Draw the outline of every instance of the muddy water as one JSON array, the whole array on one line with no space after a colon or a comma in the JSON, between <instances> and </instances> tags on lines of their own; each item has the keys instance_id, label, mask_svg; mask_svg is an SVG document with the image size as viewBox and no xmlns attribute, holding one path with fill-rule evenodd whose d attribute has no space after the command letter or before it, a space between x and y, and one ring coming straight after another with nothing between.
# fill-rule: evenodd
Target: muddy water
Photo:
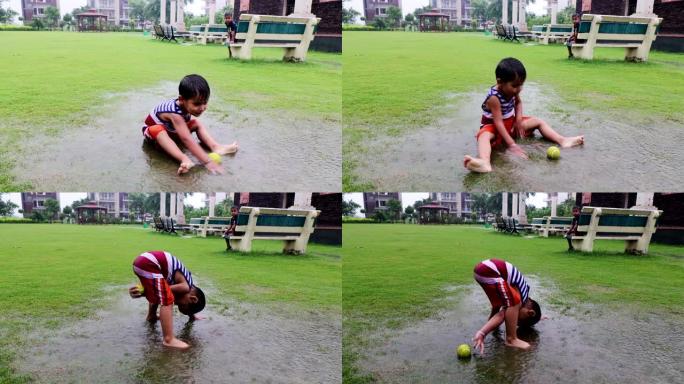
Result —
<instances>
[{"instance_id":1,"label":"muddy water","mask_svg":"<svg viewBox=\"0 0 684 384\"><path fill-rule=\"evenodd\" d=\"M52 334L41 333L32 336L34 347L22 352L16 363L20 372L30 374L40 383L79 383L83 382L116 383L249 383L335 383L341 381L340 350L341 319L337 316L309 313L293 315L275 314L261 308L243 304L237 305L209 304L203 313L207 319L189 323L187 317L175 312L174 325L177 336L192 345L188 351L177 351L161 346L161 328L159 324L149 326L144 320L148 305L145 300L135 300L119 295L108 309L97 313L93 318L76 322ZM119 287L119 293L127 287Z\"/></svg>"},{"instance_id":2,"label":"muddy water","mask_svg":"<svg viewBox=\"0 0 684 384\"><path fill-rule=\"evenodd\" d=\"M636 313L625 310L609 311L587 305L560 308L545 304L545 294L539 297L543 314L551 318L537 324L535 330L518 336L532 344L531 351L521 351L505 347L503 325L498 335L487 337L484 355L476 355L470 360L458 360L454 350L459 344L468 343L475 331L484 324L489 313L488 302L480 287L457 287L449 300L449 310L400 330L390 330L371 336L375 347L365 352L368 357L360 362L362 369L374 375L380 382L391 383L570 383L615 383L628 384L681 382L681 373L684 369L681 353L684 348L683 319L651 313Z\"/></svg>"},{"instance_id":3,"label":"muddy water","mask_svg":"<svg viewBox=\"0 0 684 384\"><path fill-rule=\"evenodd\" d=\"M537 84L528 83L523 92L524 114L542 118L561 134L568 136L585 134L586 144L581 147L561 150L562 155L559 161L547 161L545 153L551 143L543 140L538 133L536 139L522 141L521 145L530 157L528 161L494 150L492 158L494 172L486 175L472 174L463 167L462 162L464 154L477 155L475 135L478 131L483 96L482 91L447 95L448 106L431 113L442 116L431 126L417 128L397 137L380 137L366 142L356 171L360 182L370 182L381 190L571 190L578 185L587 190L600 191L631 190L659 190L678 189L677 183L684 175L681 165L684 157L681 147L684 142L684 127L646 117L633 117L600 112L601 106L598 102L595 110L580 110L568 105L553 93Z\"/></svg>"},{"instance_id":4,"label":"muddy water","mask_svg":"<svg viewBox=\"0 0 684 384\"><path fill-rule=\"evenodd\" d=\"M328 121L311 117L307 119L290 117L286 114L260 113L256 105L253 110L240 109L223 103L215 96L201 118L217 141L225 143L239 141L240 149L236 155L223 157L224 175L212 176L202 167L195 167L188 175L176 176L178 164L155 147L143 144L141 129L143 119L156 104L177 94L177 83L166 82L157 87L140 92L110 95L106 101L107 108L98 113L99 117L85 126L67 127L59 137L47 136L34 138L21 150L14 173L18 182L27 182L46 190L175 190L179 191L236 189L258 191L291 190L295 184L301 190L329 191L341 189L341 131L339 121Z\"/></svg>"}]
</instances>

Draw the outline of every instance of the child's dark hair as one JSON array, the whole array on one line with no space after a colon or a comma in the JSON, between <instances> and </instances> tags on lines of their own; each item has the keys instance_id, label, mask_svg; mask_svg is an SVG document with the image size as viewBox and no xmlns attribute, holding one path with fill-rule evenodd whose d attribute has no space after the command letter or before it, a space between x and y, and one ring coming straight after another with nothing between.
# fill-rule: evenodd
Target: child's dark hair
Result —
<instances>
[{"instance_id":1,"label":"child's dark hair","mask_svg":"<svg viewBox=\"0 0 684 384\"><path fill-rule=\"evenodd\" d=\"M496 68L495 72L496 78L503 82L511 82L517 80L524 82L526 78L526 71L524 65L517 59L510 57L504 59L500 61Z\"/></svg>"},{"instance_id":2,"label":"child's dark hair","mask_svg":"<svg viewBox=\"0 0 684 384\"><path fill-rule=\"evenodd\" d=\"M534 310L535 314L534 316L523 320L518 320L518 327L528 328L533 326L540 321L541 317L541 310L539 304L534 300L528 299L532 310Z\"/></svg>"},{"instance_id":3,"label":"child's dark hair","mask_svg":"<svg viewBox=\"0 0 684 384\"><path fill-rule=\"evenodd\" d=\"M225 12L224 14L224 18L227 17L231 17L232 19L232 14L228 12Z\"/></svg>"},{"instance_id":4,"label":"child's dark hair","mask_svg":"<svg viewBox=\"0 0 684 384\"><path fill-rule=\"evenodd\" d=\"M193 286L192 291L198 299L197 302L188 304L188 305L183 307L179 306L179 311L185 315L190 316L202 311L204 308L206 303L205 300L205 296L202 290L199 287Z\"/></svg>"},{"instance_id":5,"label":"child's dark hair","mask_svg":"<svg viewBox=\"0 0 684 384\"><path fill-rule=\"evenodd\" d=\"M179 85L179 93L184 99L188 100L196 97L202 102L207 102L209 98L210 94L210 90L209 86L207 82L201 75L192 74L184 77L181 81Z\"/></svg>"}]
</instances>

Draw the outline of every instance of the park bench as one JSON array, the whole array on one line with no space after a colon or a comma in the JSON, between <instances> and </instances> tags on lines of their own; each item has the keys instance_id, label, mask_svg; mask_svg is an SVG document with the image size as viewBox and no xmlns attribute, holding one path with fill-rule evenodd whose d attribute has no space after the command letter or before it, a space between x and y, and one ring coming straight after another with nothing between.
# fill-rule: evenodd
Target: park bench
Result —
<instances>
[{"instance_id":1,"label":"park bench","mask_svg":"<svg viewBox=\"0 0 684 384\"><path fill-rule=\"evenodd\" d=\"M196 233L200 228L203 223L204 223L205 217L198 217L196 218L191 218L189 223L188 225L190 228L190 230Z\"/></svg>"},{"instance_id":2,"label":"park bench","mask_svg":"<svg viewBox=\"0 0 684 384\"><path fill-rule=\"evenodd\" d=\"M578 43L573 43L571 50L576 57L589 60L593 59L594 47L625 47L625 60L636 61L647 61L652 42L656 39L657 29L663 18L648 17L616 16L585 14L581 19L577 37Z\"/></svg>"},{"instance_id":3,"label":"park bench","mask_svg":"<svg viewBox=\"0 0 684 384\"><path fill-rule=\"evenodd\" d=\"M504 25L498 24L495 27L495 29L496 35L498 39L506 39L506 33L503 26Z\"/></svg>"},{"instance_id":4,"label":"park bench","mask_svg":"<svg viewBox=\"0 0 684 384\"><path fill-rule=\"evenodd\" d=\"M566 41L572 34L572 25L568 24L545 24L543 25L537 25L532 27L532 34L535 39L544 45L548 45L549 40L554 41Z\"/></svg>"},{"instance_id":5,"label":"park bench","mask_svg":"<svg viewBox=\"0 0 684 384\"><path fill-rule=\"evenodd\" d=\"M228 36L228 29L225 25L221 24L205 24L201 25L194 25L190 27L189 34L192 40L200 44L205 45L209 42L215 42L226 43Z\"/></svg>"},{"instance_id":6,"label":"park bench","mask_svg":"<svg viewBox=\"0 0 684 384\"><path fill-rule=\"evenodd\" d=\"M547 217L542 217L540 218L534 218L532 219L532 223L531 225L533 230L538 233L541 233L541 230L546 221Z\"/></svg>"},{"instance_id":7,"label":"park bench","mask_svg":"<svg viewBox=\"0 0 684 384\"><path fill-rule=\"evenodd\" d=\"M580 235L572 235L572 241L573 247L584 252L592 252L594 240L604 239L625 241L625 252L647 254L652 234L656 231L656 220L663 211L657 210L646 210L592 207L584 206L581 211L577 231Z\"/></svg>"},{"instance_id":8,"label":"park bench","mask_svg":"<svg viewBox=\"0 0 684 384\"><path fill-rule=\"evenodd\" d=\"M159 232L164 231L165 228L163 223L160 217L154 217L154 225L155 231Z\"/></svg>"},{"instance_id":9,"label":"park bench","mask_svg":"<svg viewBox=\"0 0 684 384\"><path fill-rule=\"evenodd\" d=\"M300 17L242 14L237 27L236 42L229 45L231 57L244 60L251 60L253 47L278 47L284 49L283 60L292 61L305 61L310 43L314 38L315 29L321 19L315 17L307 18Z\"/></svg>"},{"instance_id":10,"label":"park bench","mask_svg":"<svg viewBox=\"0 0 684 384\"><path fill-rule=\"evenodd\" d=\"M315 218L320 214L320 210L306 210L246 207L241 207L237 220L236 233L242 234L230 237L230 244L232 248L241 252L247 252L251 251L252 240L256 239L279 240L284 242L283 253L289 253L302 254L306 252L309 236L314 231Z\"/></svg>"},{"instance_id":11,"label":"park bench","mask_svg":"<svg viewBox=\"0 0 684 384\"><path fill-rule=\"evenodd\" d=\"M155 39L164 40L166 40L166 36L163 30L161 25L154 25Z\"/></svg>"},{"instance_id":12,"label":"park bench","mask_svg":"<svg viewBox=\"0 0 684 384\"><path fill-rule=\"evenodd\" d=\"M192 229L196 235L203 237L207 237L207 234L212 235L224 232L226 228L230 225L231 217L211 217L207 216L201 218L201 222L199 226L193 225Z\"/></svg>"},{"instance_id":13,"label":"park bench","mask_svg":"<svg viewBox=\"0 0 684 384\"><path fill-rule=\"evenodd\" d=\"M553 216L549 217L545 217L546 220L542 228L540 235L543 237L547 237L550 235L548 234L564 233L568 231L572 223L572 217L562 217Z\"/></svg>"},{"instance_id":14,"label":"park bench","mask_svg":"<svg viewBox=\"0 0 684 384\"><path fill-rule=\"evenodd\" d=\"M505 225L502 217L497 216L495 219L495 226L497 230L498 231L500 232L505 231Z\"/></svg>"}]
</instances>

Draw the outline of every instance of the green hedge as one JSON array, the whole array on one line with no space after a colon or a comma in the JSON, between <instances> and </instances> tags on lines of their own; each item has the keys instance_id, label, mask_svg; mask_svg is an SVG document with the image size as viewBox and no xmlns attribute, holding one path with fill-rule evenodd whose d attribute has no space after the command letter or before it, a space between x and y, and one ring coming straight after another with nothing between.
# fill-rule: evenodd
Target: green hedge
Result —
<instances>
[{"instance_id":1,"label":"green hedge","mask_svg":"<svg viewBox=\"0 0 684 384\"><path fill-rule=\"evenodd\" d=\"M371 218L363 218L351 217L343 216L342 218L342 222L346 224L350 223L355 224L361 224L376 223L376 221Z\"/></svg>"},{"instance_id":2,"label":"green hedge","mask_svg":"<svg viewBox=\"0 0 684 384\"><path fill-rule=\"evenodd\" d=\"M30 31L34 30L33 28L29 26L17 25L0 25L0 31Z\"/></svg>"},{"instance_id":3,"label":"green hedge","mask_svg":"<svg viewBox=\"0 0 684 384\"><path fill-rule=\"evenodd\" d=\"M0 224L9 224L26 223L30 223L34 222L32 220L27 218L9 217L0 217Z\"/></svg>"}]
</instances>

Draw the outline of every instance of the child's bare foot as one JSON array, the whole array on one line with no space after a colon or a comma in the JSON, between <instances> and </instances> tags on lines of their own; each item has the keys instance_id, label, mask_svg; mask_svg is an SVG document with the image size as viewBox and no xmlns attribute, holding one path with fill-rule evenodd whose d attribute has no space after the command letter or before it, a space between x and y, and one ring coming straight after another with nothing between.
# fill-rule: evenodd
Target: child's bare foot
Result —
<instances>
[{"instance_id":1,"label":"child's bare foot","mask_svg":"<svg viewBox=\"0 0 684 384\"><path fill-rule=\"evenodd\" d=\"M463 163L464 167L465 167L471 171L481 173L487 173L492 171L491 164L482 159L473 157L465 154Z\"/></svg>"},{"instance_id":2,"label":"child's bare foot","mask_svg":"<svg viewBox=\"0 0 684 384\"><path fill-rule=\"evenodd\" d=\"M563 138L559 144L562 148L567 148L584 144L584 137L585 136L581 135L579 136L571 137L567 137Z\"/></svg>"},{"instance_id":3,"label":"child's bare foot","mask_svg":"<svg viewBox=\"0 0 684 384\"><path fill-rule=\"evenodd\" d=\"M163 341L163 345L167 347L182 349L186 349L190 347L190 345L176 338L174 338L169 342Z\"/></svg>"},{"instance_id":4,"label":"child's bare foot","mask_svg":"<svg viewBox=\"0 0 684 384\"><path fill-rule=\"evenodd\" d=\"M527 350L530 348L530 344L520 339L515 338L517 339L510 340L512 341L507 340L505 344L508 346L518 348L525 350Z\"/></svg>"},{"instance_id":5,"label":"child's bare foot","mask_svg":"<svg viewBox=\"0 0 684 384\"><path fill-rule=\"evenodd\" d=\"M179 175L186 173L192 168L195 164L191 162L182 162L179 167L177 173Z\"/></svg>"},{"instance_id":6,"label":"child's bare foot","mask_svg":"<svg viewBox=\"0 0 684 384\"><path fill-rule=\"evenodd\" d=\"M215 153L222 155L230 154L234 153L238 151L238 142L236 141L231 144L227 145L220 145L216 148L214 150Z\"/></svg>"}]
</instances>

